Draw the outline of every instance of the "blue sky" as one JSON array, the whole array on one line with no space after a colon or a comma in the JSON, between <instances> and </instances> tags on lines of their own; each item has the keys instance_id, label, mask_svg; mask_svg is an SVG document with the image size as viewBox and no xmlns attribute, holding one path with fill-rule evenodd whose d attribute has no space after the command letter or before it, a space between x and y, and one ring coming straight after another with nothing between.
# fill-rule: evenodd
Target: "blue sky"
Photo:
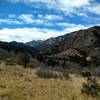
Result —
<instances>
[{"instance_id":1,"label":"blue sky","mask_svg":"<svg viewBox=\"0 0 100 100\"><path fill-rule=\"evenodd\" d=\"M33 40L44 40L49 38L54 37L68 33L74 31L81 29L83 29L96 25L100 25L100 0L0 0L0 40L3 41L12 41L25 42Z\"/></svg>"}]
</instances>

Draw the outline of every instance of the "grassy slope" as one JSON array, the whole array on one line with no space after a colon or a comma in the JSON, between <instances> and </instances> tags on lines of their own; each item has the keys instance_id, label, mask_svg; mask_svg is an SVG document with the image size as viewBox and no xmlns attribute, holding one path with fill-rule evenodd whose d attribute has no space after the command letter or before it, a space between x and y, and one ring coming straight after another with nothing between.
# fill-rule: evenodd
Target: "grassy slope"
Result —
<instances>
[{"instance_id":1,"label":"grassy slope","mask_svg":"<svg viewBox=\"0 0 100 100\"><path fill-rule=\"evenodd\" d=\"M80 92L81 86L81 85L84 80L82 77L73 75L70 75L70 79L67 80L47 79L38 78L35 74L36 69L25 69L19 66L7 66L3 63L1 63L0 66L0 100L97 100L97 99L90 97L81 95L81 90Z\"/></svg>"}]
</instances>

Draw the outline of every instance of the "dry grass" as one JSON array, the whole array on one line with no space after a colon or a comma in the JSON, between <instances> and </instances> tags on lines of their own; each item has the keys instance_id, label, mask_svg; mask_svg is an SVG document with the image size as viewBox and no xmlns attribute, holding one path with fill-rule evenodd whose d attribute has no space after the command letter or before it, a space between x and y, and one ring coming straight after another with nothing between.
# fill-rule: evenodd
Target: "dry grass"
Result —
<instances>
[{"instance_id":1,"label":"dry grass","mask_svg":"<svg viewBox=\"0 0 100 100\"><path fill-rule=\"evenodd\" d=\"M19 66L5 66L4 62L3 64L2 62L0 65L0 100L98 100L95 98L90 97L82 95L80 90L82 85L82 83L84 80L82 77L74 75L70 75L70 79L66 80L50 79L45 79L37 77L35 74L36 69L25 69Z\"/></svg>"}]
</instances>

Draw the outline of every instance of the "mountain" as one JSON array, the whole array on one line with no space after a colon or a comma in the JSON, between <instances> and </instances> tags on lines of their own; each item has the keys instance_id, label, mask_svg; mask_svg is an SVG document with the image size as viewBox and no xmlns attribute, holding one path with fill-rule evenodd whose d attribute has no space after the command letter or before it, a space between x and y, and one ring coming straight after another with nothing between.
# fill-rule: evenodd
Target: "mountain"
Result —
<instances>
[{"instance_id":1,"label":"mountain","mask_svg":"<svg viewBox=\"0 0 100 100\"><path fill-rule=\"evenodd\" d=\"M40 40L36 41L34 40L26 43L26 45L32 46L37 48L37 49L41 51L42 50L46 49L55 45L57 44L55 43L62 41L58 38L51 38L49 39L48 39L44 41Z\"/></svg>"},{"instance_id":2,"label":"mountain","mask_svg":"<svg viewBox=\"0 0 100 100\"><path fill-rule=\"evenodd\" d=\"M24 44L35 47L41 43L43 41L41 40L36 40L38 41L33 40L28 42L27 42Z\"/></svg>"},{"instance_id":3,"label":"mountain","mask_svg":"<svg viewBox=\"0 0 100 100\"><path fill-rule=\"evenodd\" d=\"M65 51L70 48L72 48L73 50L73 48L78 50L79 51L85 52L87 55L96 56L100 56L100 26L96 26L83 30L76 31L65 35L54 38L51 38L40 43L35 47L37 48L41 51L43 52L41 53L50 54L54 54L59 53Z\"/></svg>"},{"instance_id":4,"label":"mountain","mask_svg":"<svg viewBox=\"0 0 100 100\"><path fill-rule=\"evenodd\" d=\"M36 46L37 49L41 51L42 50L46 49L50 47L50 48L56 45L61 41L62 41L62 38L51 38L49 39L48 39L44 41L43 41Z\"/></svg>"},{"instance_id":5,"label":"mountain","mask_svg":"<svg viewBox=\"0 0 100 100\"><path fill-rule=\"evenodd\" d=\"M55 38L51 38L44 41L38 40L40 41L33 41L35 40L25 43L27 44L22 44L22 43L20 44L25 46L25 47L29 46L30 49L31 47L31 51L33 49L32 53L35 49L35 48L41 52L48 55L48 54L50 55L51 54L55 54L63 52L66 52L66 50L71 49L72 49L73 52L73 49L86 53L87 55L96 56L100 55L100 51L99 53L100 49L100 26L93 26L95 27L91 27L87 29L77 31L66 34ZM13 44L12 42L11 44Z\"/></svg>"},{"instance_id":6,"label":"mountain","mask_svg":"<svg viewBox=\"0 0 100 100\"><path fill-rule=\"evenodd\" d=\"M9 42L1 42L0 40L0 49L3 49L9 51L13 51L17 53L20 52L20 53L25 52L29 53L33 55L37 53L39 51L33 47L26 45L22 43L14 42L16 41L11 42L7 43Z\"/></svg>"},{"instance_id":7,"label":"mountain","mask_svg":"<svg viewBox=\"0 0 100 100\"><path fill-rule=\"evenodd\" d=\"M34 41L34 40L26 43L27 45L32 46L36 48L40 51L46 49L48 49L50 46L50 48L56 45L59 45L59 41L60 42L64 39L63 36L60 36L56 38L50 38L46 40L43 41L39 40L40 41Z\"/></svg>"}]
</instances>

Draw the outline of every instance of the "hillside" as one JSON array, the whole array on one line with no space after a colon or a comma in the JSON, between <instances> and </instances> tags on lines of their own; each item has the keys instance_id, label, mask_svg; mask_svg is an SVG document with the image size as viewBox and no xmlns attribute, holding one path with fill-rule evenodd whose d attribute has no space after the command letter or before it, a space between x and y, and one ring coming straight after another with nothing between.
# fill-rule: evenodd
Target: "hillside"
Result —
<instances>
[{"instance_id":1,"label":"hillside","mask_svg":"<svg viewBox=\"0 0 100 100\"><path fill-rule=\"evenodd\" d=\"M27 42L24 44L35 47L41 43L43 41L41 40L36 40L38 41L33 40L28 42Z\"/></svg>"},{"instance_id":2,"label":"hillside","mask_svg":"<svg viewBox=\"0 0 100 100\"><path fill-rule=\"evenodd\" d=\"M38 50L40 46L40 51L42 48L44 54L45 53L47 52L47 54L53 54L62 52L70 48L78 50L84 52L88 55L90 56L94 56L99 57L100 53L99 51L100 49L100 26L96 26L89 28L85 30L81 30L70 33L63 36L58 37L56 38L52 38L45 41L44 41L37 46ZM44 48L45 50L45 51L43 50Z\"/></svg>"},{"instance_id":3,"label":"hillside","mask_svg":"<svg viewBox=\"0 0 100 100\"><path fill-rule=\"evenodd\" d=\"M16 53L20 52L21 53L26 52L32 55L33 55L39 51L33 47L23 44L25 43L21 43L15 42L14 41L12 42L7 43L9 42L0 42L0 48L6 50L10 52L12 51Z\"/></svg>"}]
</instances>

